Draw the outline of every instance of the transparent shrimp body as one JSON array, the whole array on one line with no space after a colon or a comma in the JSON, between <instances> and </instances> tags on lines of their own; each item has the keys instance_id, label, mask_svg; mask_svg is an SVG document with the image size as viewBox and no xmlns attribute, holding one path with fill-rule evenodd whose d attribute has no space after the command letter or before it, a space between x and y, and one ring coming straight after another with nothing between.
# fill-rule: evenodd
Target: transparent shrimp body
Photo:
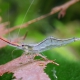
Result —
<instances>
[{"instance_id":1,"label":"transparent shrimp body","mask_svg":"<svg viewBox=\"0 0 80 80\"><path fill-rule=\"evenodd\" d=\"M75 38L63 39L57 39L53 37L50 37L37 44L34 44L22 45L22 48L27 52L34 53L38 52L42 52L48 50L52 48L58 47L68 44L77 40L79 40L79 38Z\"/></svg>"}]
</instances>

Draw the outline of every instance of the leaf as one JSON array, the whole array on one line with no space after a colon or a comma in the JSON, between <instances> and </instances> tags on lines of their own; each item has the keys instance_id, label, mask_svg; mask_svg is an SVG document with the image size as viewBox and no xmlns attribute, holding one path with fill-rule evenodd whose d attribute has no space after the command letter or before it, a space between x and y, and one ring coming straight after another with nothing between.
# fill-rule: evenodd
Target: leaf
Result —
<instances>
[{"instance_id":1,"label":"leaf","mask_svg":"<svg viewBox=\"0 0 80 80\"><path fill-rule=\"evenodd\" d=\"M13 73L6 73L2 76L0 76L0 80L12 80L13 79L12 75L13 77Z\"/></svg>"},{"instance_id":2,"label":"leaf","mask_svg":"<svg viewBox=\"0 0 80 80\"><path fill-rule=\"evenodd\" d=\"M8 22L4 22L6 23L1 23L0 26L0 36L4 36L7 32L7 29L5 27L10 23ZM7 46L6 45L6 43L4 41L0 40L0 48Z\"/></svg>"},{"instance_id":3,"label":"leaf","mask_svg":"<svg viewBox=\"0 0 80 80\"><path fill-rule=\"evenodd\" d=\"M30 80L50 80L48 76L44 71L44 69L48 63L51 63L51 61L47 60L49 61L43 61L33 60L32 61L31 56L22 55L22 56L9 62L5 64L0 66L0 76L1 76L5 73L7 72L11 73L15 73L12 75L16 78L13 80L27 80L25 79Z\"/></svg>"},{"instance_id":4,"label":"leaf","mask_svg":"<svg viewBox=\"0 0 80 80\"><path fill-rule=\"evenodd\" d=\"M10 32L12 31L8 30L13 28L8 28L10 29L5 28L8 24L9 26L9 22L4 22L6 23L1 23L0 26L0 36L1 38L2 36L4 40L4 37L3 36L9 33ZM0 39L0 48L2 48L6 46L8 44L6 42ZM15 39L14 38L13 42L18 42L22 39L24 38L22 37L20 37ZM5 39L7 40L6 37Z\"/></svg>"}]
</instances>

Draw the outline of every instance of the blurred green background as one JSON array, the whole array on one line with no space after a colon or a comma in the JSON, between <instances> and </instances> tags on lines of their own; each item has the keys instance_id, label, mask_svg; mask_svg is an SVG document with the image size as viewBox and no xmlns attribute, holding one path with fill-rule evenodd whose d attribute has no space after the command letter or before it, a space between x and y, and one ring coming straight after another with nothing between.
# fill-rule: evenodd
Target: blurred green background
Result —
<instances>
[{"instance_id":1,"label":"blurred green background","mask_svg":"<svg viewBox=\"0 0 80 80\"><path fill-rule=\"evenodd\" d=\"M66 14L63 18L59 19L58 18L58 13L55 14L44 19L34 23L25 28L21 29L19 34L18 37L21 36L23 36L26 32L27 30L28 34L26 40L23 42L21 43L36 43L41 41L46 38L50 36L54 36L54 37L62 39L74 37L80 37L80 2L77 3L71 6L67 9ZM50 11L53 7L61 5L65 3L70 0L60 0L62 1L56 0L23 0L0 0L0 16L1 16L3 20L2 22L10 21L10 25L6 27L9 28L10 28L14 26L19 25L36 18L42 15L49 13ZM43 54L47 56L50 59L55 60L56 58L56 62L60 64L60 66L57 66L52 64L48 64L47 69L46 67L45 71L49 76L51 79L52 80L80 80L80 46L80 41L78 41L59 48L52 49L48 51L43 52ZM22 53L23 52L19 50L15 50L12 56L12 51L16 48L14 48L10 46L6 46L6 47L0 49L0 64L4 64L17 57L21 55ZM19 29L17 29L11 33L7 35L5 35L11 39L16 38L18 33ZM33 1L33 3L30 8L29 11L28 9L32 1ZM0 80L4 80L6 79L0 78ZM26 15L27 10L28 10L28 13ZM7 79L5 80L9 80L11 79ZM57 77L54 76L56 75Z\"/></svg>"}]
</instances>

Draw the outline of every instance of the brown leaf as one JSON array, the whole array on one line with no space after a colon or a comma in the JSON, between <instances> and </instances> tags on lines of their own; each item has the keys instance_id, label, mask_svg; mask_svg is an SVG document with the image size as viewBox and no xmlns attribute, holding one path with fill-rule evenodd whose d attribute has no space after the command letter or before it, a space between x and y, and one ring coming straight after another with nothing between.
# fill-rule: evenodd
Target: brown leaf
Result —
<instances>
[{"instance_id":1,"label":"brown leaf","mask_svg":"<svg viewBox=\"0 0 80 80\"><path fill-rule=\"evenodd\" d=\"M47 66L45 65L52 62L50 61L45 61L31 60L30 56L26 56L24 55L20 57L9 62L5 64L0 66L0 75L1 77L4 73L8 72L12 72L15 74L12 76L15 76L15 79L13 80L27 80L25 79L30 80L50 80L48 76L44 71L44 68Z\"/></svg>"},{"instance_id":2,"label":"brown leaf","mask_svg":"<svg viewBox=\"0 0 80 80\"><path fill-rule=\"evenodd\" d=\"M4 36L6 34L6 30L8 29L4 28L10 23L8 22L4 22L6 23L1 23L0 26L0 36ZM6 45L6 43L4 41L0 40L0 48L7 46Z\"/></svg>"},{"instance_id":3,"label":"brown leaf","mask_svg":"<svg viewBox=\"0 0 80 80\"><path fill-rule=\"evenodd\" d=\"M10 23L8 22L4 22L6 23L1 23L0 26L0 36L2 36L6 34L7 30L5 27Z\"/></svg>"},{"instance_id":4,"label":"brown leaf","mask_svg":"<svg viewBox=\"0 0 80 80\"><path fill-rule=\"evenodd\" d=\"M50 80L48 76L44 71L45 65L49 62L41 61L36 61L38 62L34 62L30 64L26 65L24 65L12 71L13 72L15 77L17 78L13 80L19 80L19 79L24 80L28 79L26 80ZM45 64L42 66L38 65L40 64Z\"/></svg>"},{"instance_id":5,"label":"brown leaf","mask_svg":"<svg viewBox=\"0 0 80 80\"><path fill-rule=\"evenodd\" d=\"M6 26L9 25L9 22L3 22L5 23L0 23L0 38L4 38L3 39L5 38L3 36L11 32L10 29L13 29L11 28L7 29ZM0 39L0 48L2 48L6 46L8 44L6 42ZM18 37L20 38L13 39L12 43L13 42L14 43L18 42L24 38L22 37ZM8 41L6 38L5 39Z\"/></svg>"}]
</instances>

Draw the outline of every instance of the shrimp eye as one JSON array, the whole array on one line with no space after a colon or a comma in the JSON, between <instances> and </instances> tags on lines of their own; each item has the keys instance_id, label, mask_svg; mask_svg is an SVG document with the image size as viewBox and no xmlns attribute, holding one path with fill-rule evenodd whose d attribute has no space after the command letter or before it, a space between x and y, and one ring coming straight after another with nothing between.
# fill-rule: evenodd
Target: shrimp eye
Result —
<instances>
[{"instance_id":1,"label":"shrimp eye","mask_svg":"<svg viewBox=\"0 0 80 80\"><path fill-rule=\"evenodd\" d=\"M24 46L23 44L22 47Z\"/></svg>"}]
</instances>

